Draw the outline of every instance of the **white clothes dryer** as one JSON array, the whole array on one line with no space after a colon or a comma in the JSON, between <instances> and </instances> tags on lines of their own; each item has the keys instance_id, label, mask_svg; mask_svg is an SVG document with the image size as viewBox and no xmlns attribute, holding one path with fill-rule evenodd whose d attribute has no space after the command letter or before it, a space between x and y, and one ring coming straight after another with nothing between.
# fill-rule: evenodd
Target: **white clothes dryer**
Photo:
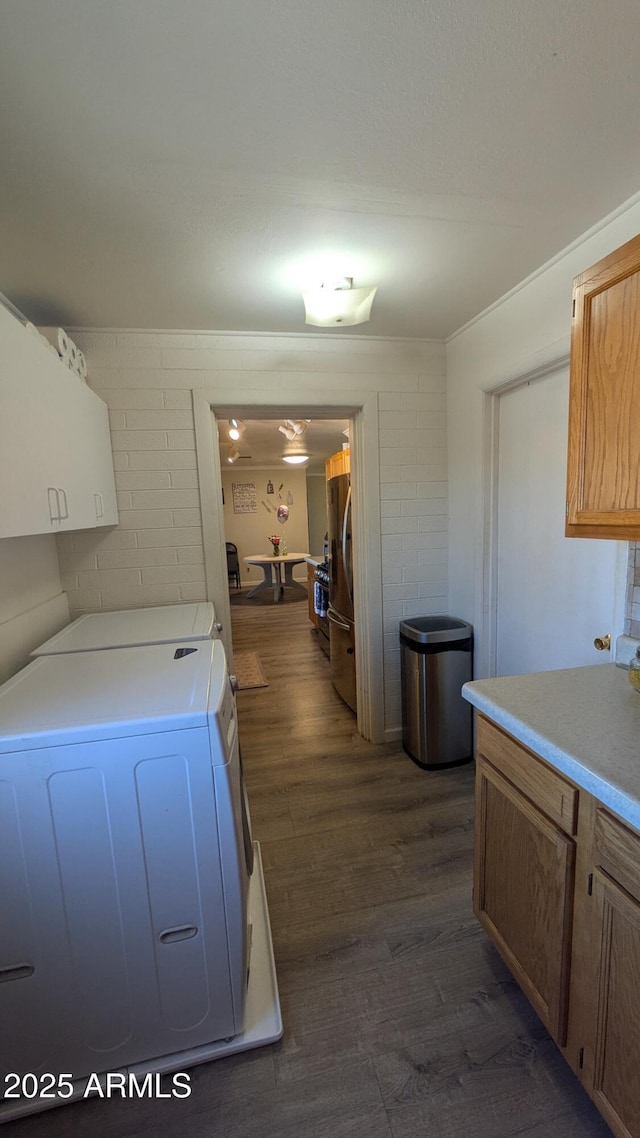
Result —
<instances>
[{"instance_id":1,"label":"white clothes dryer","mask_svg":"<svg viewBox=\"0 0 640 1138\"><path fill-rule=\"evenodd\" d=\"M0 929L0 1077L11 1071L71 1071L77 1098L89 1073L114 1070L170 1071L280 1038L282 1026L258 844L253 876L247 859L245 805L239 756L236 712L222 641L210 640L41 656L0 687L0 894L4 902ZM43 1103L25 1099L0 1105L0 1120L41 1109Z\"/></svg>"},{"instance_id":2,"label":"white clothes dryer","mask_svg":"<svg viewBox=\"0 0 640 1138\"><path fill-rule=\"evenodd\" d=\"M31 657L69 653L206 639L218 637L223 627L217 622L213 604L209 601L106 612L88 613L76 619L33 651Z\"/></svg>"}]
</instances>

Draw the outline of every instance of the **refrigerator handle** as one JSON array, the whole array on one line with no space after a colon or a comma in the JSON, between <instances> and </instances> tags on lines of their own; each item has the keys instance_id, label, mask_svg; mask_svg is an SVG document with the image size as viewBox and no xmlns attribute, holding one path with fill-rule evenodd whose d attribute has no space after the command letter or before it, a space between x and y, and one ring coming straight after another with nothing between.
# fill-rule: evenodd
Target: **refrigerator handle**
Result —
<instances>
[{"instance_id":1,"label":"refrigerator handle","mask_svg":"<svg viewBox=\"0 0 640 1138\"><path fill-rule=\"evenodd\" d=\"M350 625L338 619L331 608L329 607L327 615L330 622L336 625L342 629L346 631L350 631Z\"/></svg>"},{"instance_id":2,"label":"refrigerator handle","mask_svg":"<svg viewBox=\"0 0 640 1138\"><path fill-rule=\"evenodd\" d=\"M350 562L347 556L347 534L351 504L351 484L349 486L343 519L342 536L342 560L345 572L346 583L351 605L353 605L352 575Z\"/></svg>"}]
</instances>

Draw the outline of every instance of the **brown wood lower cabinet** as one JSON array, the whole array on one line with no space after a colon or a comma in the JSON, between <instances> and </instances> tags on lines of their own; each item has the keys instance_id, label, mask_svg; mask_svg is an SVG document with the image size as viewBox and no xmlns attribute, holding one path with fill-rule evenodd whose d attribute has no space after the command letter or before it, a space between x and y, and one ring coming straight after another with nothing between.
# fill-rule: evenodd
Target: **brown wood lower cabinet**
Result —
<instances>
[{"instance_id":1,"label":"brown wood lower cabinet","mask_svg":"<svg viewBox=\"0 0 640 1138\"><path fill-rule=\"evenodd\" d=\"M596 800L486 718L478 716L476 845L474 875L474 910L488 934L615 1135L625 1138L640 1138L640 835Z\"/></svg>"},{"instance_id":2,"label":"brown wood lower cabinet","mask_svg":"<svg viewBox=\"0 0 640 1138\"><path fill-rule=\"evenodd\" d=\"M593 930L600 948L597 999L594 1003L594 1064L592 1098L616 1134L635 1137L640 1134L640 904L600 871L595 871L593 892L595 920Z\"/></svg>"},{"instance_id":3,"label":"brown wood lower cabinet","mask_svg":"<svg viewBox=\"0 0 640 1138\"><path fill-rule=\"evenodd\" d=\"M487 762L481 758L478 764L478 801L480 808L478 867L475 897L476 913L552 1036L561 1045L565 1044L568 997L569 954L571 942L571 915L574 882L575 844Z\"/></svg>"}]
</instances>

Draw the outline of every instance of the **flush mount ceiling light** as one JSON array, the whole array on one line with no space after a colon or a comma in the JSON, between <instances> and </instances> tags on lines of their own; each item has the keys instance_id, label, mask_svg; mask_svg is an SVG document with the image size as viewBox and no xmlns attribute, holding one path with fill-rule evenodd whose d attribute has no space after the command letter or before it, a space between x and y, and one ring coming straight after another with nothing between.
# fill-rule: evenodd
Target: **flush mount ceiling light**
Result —
<instances>
[{"instance_id":1,"label":"flush mount ceiling light","mask_svg":"<svg viewBox=\"0 0 640 1138\"><path fill-rule=\"evenodd\" d=\"M283 455L283 461L294 465L303 463L308 461L309 456L305 454L291 454L287 455Z\"/></svg>"},{"instance_id":2,"label":"flush mount ceiling light","mask_svg":"<svg viewBox=\"0 0 640 1138\"><path fill-rule=\"evenodd\" d=\"M322 284L318 289L304 290L303 295L305 310L305 324L325 327L334 326L351 326L366 322L370 319L371 306L378 287L353 289L353 278L345 277L332 284Z\"/></svg>"}]
</instances>

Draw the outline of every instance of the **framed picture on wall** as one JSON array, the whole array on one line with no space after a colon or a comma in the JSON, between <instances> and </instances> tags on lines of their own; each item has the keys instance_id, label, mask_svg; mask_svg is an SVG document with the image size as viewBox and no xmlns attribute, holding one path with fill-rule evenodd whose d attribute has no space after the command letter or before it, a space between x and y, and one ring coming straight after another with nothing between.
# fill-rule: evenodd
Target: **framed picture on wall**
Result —
<instances>
[{"instance_id":1,"label":"framed picture on wall","mask_svg":"<svg viewBox=\"0 0 640 1138\"><path fill-rule=\"evenodd\" d=\"M254 482L248 482L246 483L232 483L233 509L235 514L252 514L257 512L257 501L256 486Z\"/></svg>"}]
</instances>

